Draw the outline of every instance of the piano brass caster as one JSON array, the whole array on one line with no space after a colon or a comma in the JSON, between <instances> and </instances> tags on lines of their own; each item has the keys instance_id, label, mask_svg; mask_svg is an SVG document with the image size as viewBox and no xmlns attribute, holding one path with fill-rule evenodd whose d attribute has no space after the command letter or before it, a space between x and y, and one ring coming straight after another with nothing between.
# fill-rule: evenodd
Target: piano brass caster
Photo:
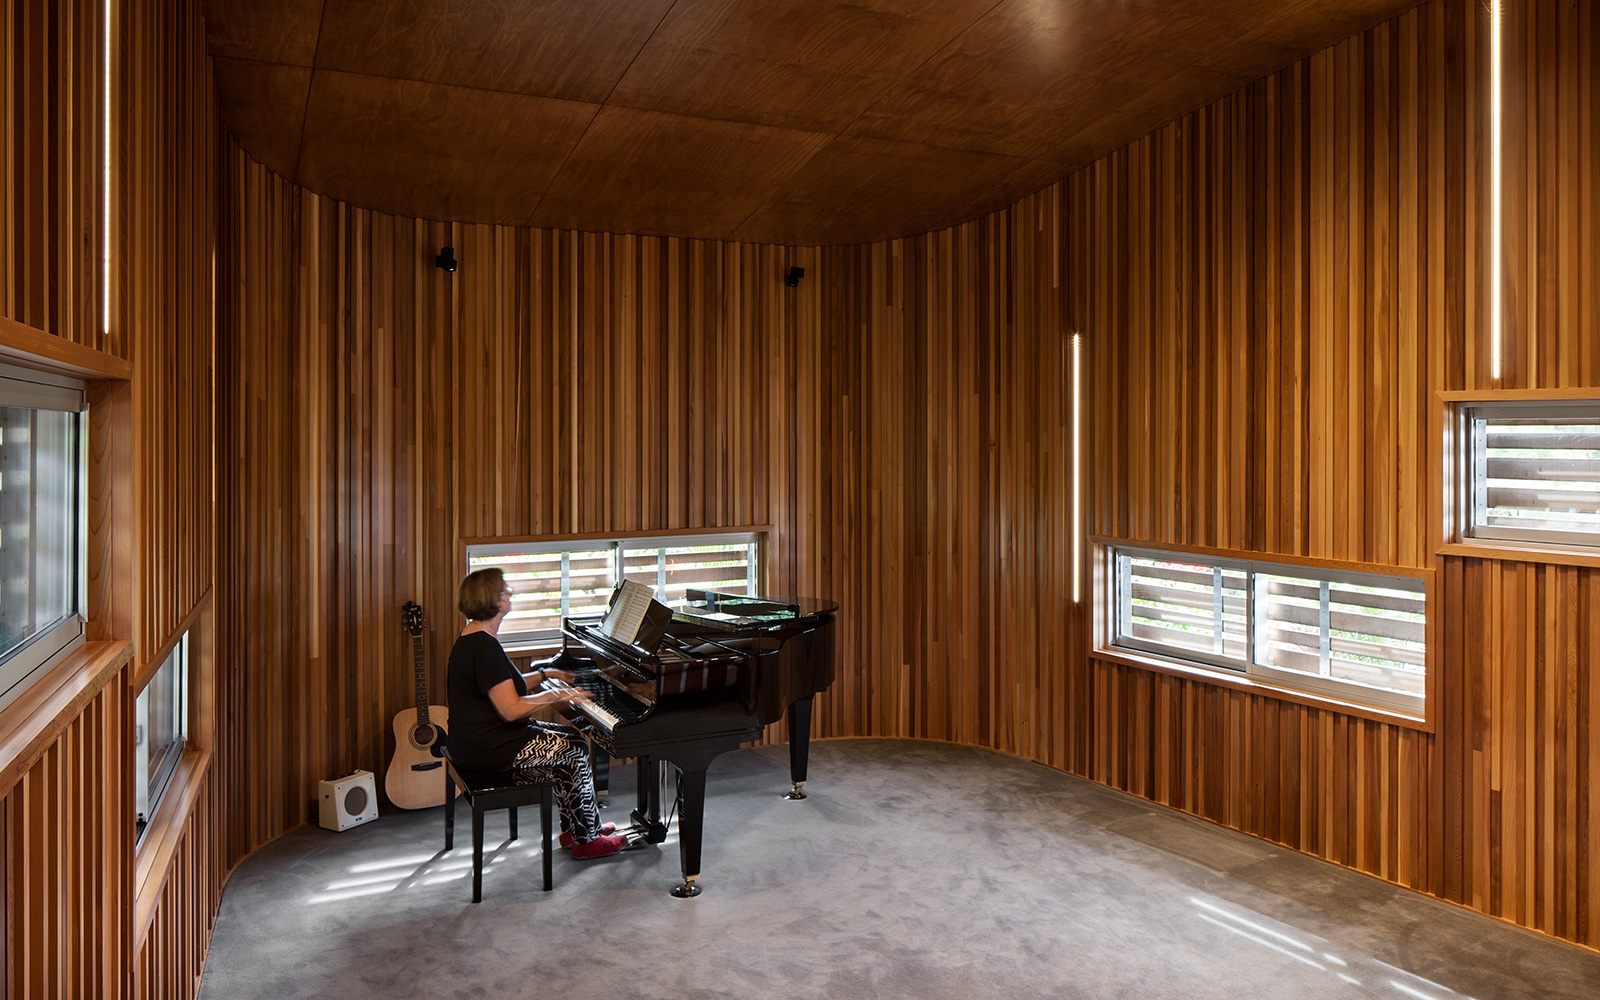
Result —
<instances>
[{"instance_id":1,"label":"piano brass caster","mask_svg":"<svg viewBox=\"0 0 1600 1000\"><path fill-rule=\"evenodd\" d=\"M784 795L784 799L795 801L807 799L807 797L803 790L804 782L794 782L792 790Z\"/></svg>"},{"instance_id":2,"label":"piano brass caster","mask_svg":"<svg viewBox=\"0 0 1600 1000\"><path fill-rule=\"evenodd\" d=\"M687 876L681 884L673 888L670 894L678 898L692 898L701 894L701 890L696 883L698 876Z\"/></svg>"}]
</instances>

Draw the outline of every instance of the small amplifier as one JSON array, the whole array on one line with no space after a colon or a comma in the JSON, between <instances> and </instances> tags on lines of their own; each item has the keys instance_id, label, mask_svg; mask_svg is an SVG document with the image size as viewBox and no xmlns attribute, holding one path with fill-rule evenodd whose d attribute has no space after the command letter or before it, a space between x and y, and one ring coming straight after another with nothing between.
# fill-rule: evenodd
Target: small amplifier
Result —
<instances>
[{"instance_id":1,"label":"small amplifier","mask_svg":"<svg viewBox=\"0 0 1600 1000\"><path fill-rule=\"evenodd\" d=\"M324 828L338 832L375 820L378 814L374 776L371 771L357 770L343 777L319 782L320 805L319 810L319 824Z\"/></svg>"}]
</instances>

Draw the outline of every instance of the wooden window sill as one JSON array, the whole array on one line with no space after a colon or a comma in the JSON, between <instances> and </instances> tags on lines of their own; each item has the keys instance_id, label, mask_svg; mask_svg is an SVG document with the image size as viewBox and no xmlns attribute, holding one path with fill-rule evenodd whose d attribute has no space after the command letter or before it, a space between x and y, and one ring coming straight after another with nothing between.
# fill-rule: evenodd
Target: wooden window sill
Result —
<instances>
[{"instance_id":1,"label":"wooden window sill","mask_svg":"<svg viewBox=\"0 0 1600 1000\"><path fill-rule=\"evenodd\" d=\"M126 641L99 641L85 643L38 680L0 714L0 795L8 791L132 658L133 645Z\"/></svg>"},{"instance_id":2,"label":"wooden window sill","mask_svg":"<svg viewBox=\"0 0 1600 1000\"><path fill-rule=\"evenodd\" d=\"M1199 666L1190 666L1177 661L1113 647L1098 646L1092 650L1091 658L1169 675L1242 692L1430 733L1434 732L1433 722L1427 718L1266 683L1243 674L1233 676Z\"/></svg>"},{"instance_id":3,"label":"wooden window sill","mask_svg":"<svg viewBox=\"0 0 1600 1000\"><path fill-rule=\"evenodd\" d=\"M1447 543L1436 548L1436 554L1443 556L1587 567L1600 567L1600 546L1591 551L1561 547L1492 539L1473 539L1465 542Z\"/></svg>"},{"instance_id":4,"label":"wooden window sill","mask_svg":"<svg viewBox=\"0 0 1600 1000\"><path fill-rule=\"evenodd\" d=\"M135 947L141 948L150 927L165 884L195 805L199 798L212 758L210 750L188 750L179 762L155 815L151 819L136 852L133 878Z\"/></svg>"}]
</instances>

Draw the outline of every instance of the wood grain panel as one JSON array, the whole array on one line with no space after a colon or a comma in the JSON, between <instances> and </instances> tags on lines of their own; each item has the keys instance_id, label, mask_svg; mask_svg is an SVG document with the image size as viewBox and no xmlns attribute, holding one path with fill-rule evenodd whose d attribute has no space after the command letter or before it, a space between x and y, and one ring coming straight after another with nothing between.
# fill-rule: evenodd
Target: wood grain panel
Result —
<instances>
[{"instance_id":1,"label":"wood grain panel","mask_svg":"<svg viewBox=\"0 0 1600 1000\"><path fill-rule=\"evenodd\" d=\"M600 110L554 179L529 224L554 228L579 228L667 235L685 232L725 239L829 141L823 133L606 106Z\"/></svg>"},{"instance_id":2,"label":"wood grain panel","mask_svg":"<svg viewBox=\"0 0 1600 1000\"><path fill-rule=\"evenodd\" d=\"M212 56L222 58L241 58L310 67L315 59L324 4L322 0L208 0L204 5L207 47Z\"/></svg>"},{"instance_id":3,"label":"wood grain panel","mask_svg":"<svg viewBox=\"0 0 1600 1000\"><path fill-rule=\"evenodd\" d=\"M217 57L213 61L222 118L229 123L232 137L252 150L257 159L270 169L284 176L296 176L305 128L305 114L311 88L312 70L308 67Z\"/></svg>"},{"instance_id":4,"label":"wood grain panel","mask_svg":"<svg viewBox=\"0 0 1600 1000\"><path fill-rule=\"evenodd\" d=\"M475 0L380 2L360 0L324 7L317 43L316 66L321 69L398 79L444 83L483 90L597 103L606 99L674 3L670 0L541 0L537 3ZM236 19L231 4L213 4L213 15L225 23Z\"/></svg>"},{"instance_id":5,"label":"wood grain panel","mask_svg":"<svg viewBox=\"0 0 1600 1000\"><path fill-rule=\"evenodd\" d=\"M93 125L103 120L102 71L104 45L103 8L98 3L19 0L6 7L0 30L0 52L7 70L0 82L0 114L7 126L0 136L0 316L71 342L127 358L126 346L106 335L101 320L103 267L91 248L99 248L102 207L101 131Z\"/></svg>"},{"instance_id":6,"label":"wood grain panel","mask_svg":"<svg viewBox=\"0 0 1600 1000\"><path fill-rule=\"evenodd\" d=\"M447 219L467 217L487 222L525 223L596 115L599 105L319 70L311 79L296 167L300 181L312 190L388 212L403 204L422 217ZM507 121L518 121L518 128L507 129Z\"/></svg>"},{"instance_id":7,"label":"wood grain panel","mask_svg":"<svg viewBox=\"0 0 1600 1000\"><path fill-rule=\"evenodd\" d=\"M913 6L879 0L865 2L786 0L752 5L731 0L677 2L630 64L608 99L624 106L719 119L838 133L901 79L995 5L991 0L946 0Z\"/></svg>"},{"instance_id":8,"label":"wood grain panel","mask_svg":"<svg viewBox=\"0 0 1600 1000\"><path fill-rule=\"evenodd\" d=\"M1076 3L1045 5L1001 2L947 46L904 78L846 130L851 134L1081 164L1181 114L1395 11L1398 5L1370 2L1310 10L1290 5L1261 6L1235 2L1157 8Z\"/></svg>"},{"instance_id":9,"label":"wood grain panel","mask_svg":"<svg viewBox=\"0 0 1600 1000\"><path fill-rule=\"evenodd\" d=\"M1218 0L1203 4L1166 0L1108 4L1102 0L927 0L914 4L884 0L736 3L725 0L520 0L358 0L333 4L211 0L211 54L232 64L222 80L224 119L247 149L268 165L306 160L278 146L283 120L300 112L263 99L253 80L285 81L311 71L313 102L327 81L354 74L364 79L354 92L374 98L364 111L347 110L341 122L308 117L308 130L344 140L323 146L318 173L286 173L296 183L366 208L417 217L722 239L827 244L835 219L861 207L843 196L799 215L783 207L781 186L752 184L742 173L687 175L677 157L639 157L657 141L650 118L632 118L626 140L609 142L578 178L629 173L639 178L630 186L577 189L560 217L531 218L517 209L541 192L539 173L521 179L498 169L441 179L434 170L435 143L412 147L404 157L385 156L397 127L387 92L408 83L472 92L471 101L509 112L494 122L506 136L537 136L545 120L534 103L505 100L512 95L602 104L607 112L646 111L695 120L703 133L734 123L1006 158L1057 161L1050 181L1198 106L1339 38L1413 5L1414 0ZM976 204L961 190L902 187L889 178L874 185L869 199L884 222L909 215L944 227L1008 205L1017 192L991 193ZM667 229L638 220L656 211L657 190L690 188L701 211L678 214ZM752 192L783 227L735 233L722 217L751 207ZM871 229L861 240L919 235L922 223L914 229ZM439 185L446 185L450 215L441 215ZM321 184L330 175L348 180L338 190Z\"/></svg>"},{"instance_id":10,"label":"wood grain panel","mask_svg":"<svg viewBox=\"0 0 1600 1000\"><path fill-rule=\"evenodd\" d=\"M960 202L968 205L973 219L1005 207L1057 179L1061 168L1053 163L857 137L834 138L777 188L777 193L738 226L738 237L774 236L794 243L803 239L825 245L857 244L886 231L923 232L947 221L936 205ZM874 194L889 185L919 198L881 202Z\"/></svg>"}]
</instances>

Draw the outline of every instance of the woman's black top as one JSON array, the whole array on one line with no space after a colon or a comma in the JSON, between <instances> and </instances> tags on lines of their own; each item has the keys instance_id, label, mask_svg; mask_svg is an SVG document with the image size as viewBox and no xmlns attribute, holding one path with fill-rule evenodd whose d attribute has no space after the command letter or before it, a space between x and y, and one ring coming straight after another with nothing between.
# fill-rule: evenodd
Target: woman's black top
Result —
<instances>
[{"instance_id":1,"label":"woman's black top","mask_svg":"<svg viewBox=\"0 0 1600 1000\"><path fill-rule=\"evenodd\" d=\"M448 664L449 745L452 758L463 768L488 770L509 768L534 734L526 720L507 722L500 716L489 696L490 689L508 679L513 681L520 696L528 693L526 684L494 636L483 631L461 635L453 645Z\"/></svg>"}]
</instances>

